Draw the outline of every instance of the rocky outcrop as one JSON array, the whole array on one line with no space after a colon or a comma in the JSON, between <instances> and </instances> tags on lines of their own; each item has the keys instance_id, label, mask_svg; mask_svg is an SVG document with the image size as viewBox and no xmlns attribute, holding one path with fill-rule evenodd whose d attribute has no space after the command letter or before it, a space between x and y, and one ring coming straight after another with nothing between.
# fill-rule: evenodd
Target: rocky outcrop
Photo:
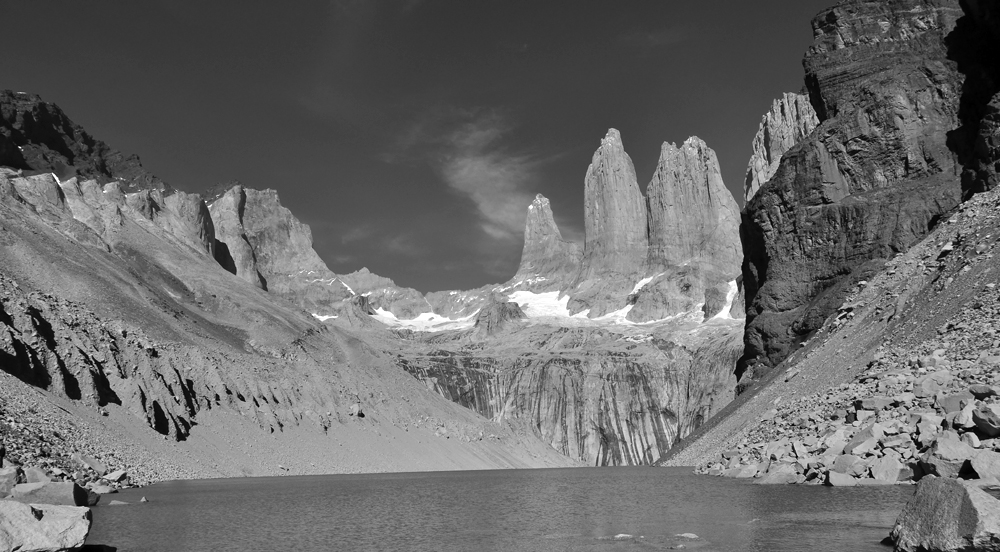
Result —
<instances>
[{"instance_id":1,"label":"rocky outcrop","mask_svg":"<svg viewBox=\"0 0 1000 552\"><path fill-rule=\"evenodd\" d=\"M962 78L946 54L945 40L961 13L956 0L908 0L890 3L857 0L841 4L818 15L813 22L815 40L805 57L806 85L821 123L808 137L783 154L776 172L745 207L741 229L745 260L743 272L747 303L746 356L740 370L756 366L757 375L784 359L792 347L814 331L841 304L847 289L876 267L879 261L904 250L925 235L940 217L960 203L959 166L947 144L948 132L958 125L957 107Z\"/></svg>"},{"instance_id":2,"label":"rocky outcrop","mask_svg":"<svg viewBox=\"0 0 1000 552\"><path fill-rule=\"evenodd\" d=\"M492 294L486 305L484 305L477 315L474 326L481 336L491 336L499 332L512 321L527 318L517 303L508 301L502 296L498 294Z\"/></svg>"},{"instance_id":3,"label":"rocky outcrop","mask_svg":"<svg viewBox=\"0 0 1000 552\"><path fill-rule=\"evenodd\" d=\"M742 256L738 238L739 211L734 198L724 185L715 153L699 138L691 137L679 147L669 143L663 143L656 171L647 190L649 230L649 245L645 273L652 275L651 279L632 294L632 307L627 319L639 322L663 319L669 316L702 308L706 318L711 318L732 302L729 284L738 278Z\"/></svg>"},{"instance_id":4,"label":"rocky outcrop","mask_svg":"<svg viewBox=\"0 0 1000 552\"><path fill-rule=\"evenodd\" d=\"M558 286L565 286L576 274L580 267L582 253L578 244L564 240L555 222L548 198L538 194L529 207L525 226L524 241L519 268L513 279L519 281L543 279Z\"/></svg>"},{"instance_id":5,"label":"rocky outcrop","mask_svg":"<svg viewBox=\"0 0 1000 552\"><path fill-rule=\"evenodd\" d=\"M748 203L759 188L768 181L777 169L782 154L809 135L820 122L807 96L803 94L785 93L782 98L774 100L770 111L763 116L752 144L753 152L747 170L744 187L745 198Z\"/></svg>"},{"instance_id":6,"label":"rocky outcrop","mask_svg":"<svg viewBox=\"0 0 1000 552\"><path fill-rule=\"evenodd\" d=\"M929 478L919 483L915 494L907 503L897 519L890 535L895 551L906 552L930 551L941 552L956 552L968 550L987 551L1000 550L1000 501L984 491L968 484L951 479Z\"/></svg>"},{"instance_id":7,"label":"rocky outcrop","mask_svg":"<svg viewBox=\"0 0 1000 552\"><path fill-rule=\"evenodd\" d=\"M627 295L634 276L643 272L648 246L648 226L645 202L638 186L632 161L624 149L619 132L610 128L594 155L585 177L585 241L581 267L569 305L571 313L587 310L590 317L601 316L626 306L623 300Z\"/></svg>"},{"instance_id":8,"label":"rocky outcrop","mask_svg":"<svg viewBox=\"0 0 1000 552\"><path fill-rule=\"evenodd\" d=\"M90 530L92 518L90 508L37 504L30 505L6 500L0 500L0 549L29 552L75 550L83 546Z\"/></svg>"},{"instance_id":9,"label":"rocky outcrop","mask_svg":"<svg viewBox=\"0 0 1000 552\"><path fill-rule=\"evenodd\" d=\"M0 165L31 171L51 172L63 180L74 176L98 180L101 184L114 180L120 181L126 191L149 189L168 190L167 185L144 169L136 156L127 156L96 139L69 119L57 105L43 101L38 95L0 90Z\"/></svg>"},{"instance_id":10,"label":"rocky outcrop","mask_svg":"<svg viewBox=\"0 0 1000 552\"><path fill-rule=\"evenodd\" d=\"M246 202L246 195L242 185L235 185L211 203L209 207L216 234L214 253L216 260L227 270L259 288L267 289L257 268L256 257L247 237L242 221Z\"/></svg>"}]
</instances>

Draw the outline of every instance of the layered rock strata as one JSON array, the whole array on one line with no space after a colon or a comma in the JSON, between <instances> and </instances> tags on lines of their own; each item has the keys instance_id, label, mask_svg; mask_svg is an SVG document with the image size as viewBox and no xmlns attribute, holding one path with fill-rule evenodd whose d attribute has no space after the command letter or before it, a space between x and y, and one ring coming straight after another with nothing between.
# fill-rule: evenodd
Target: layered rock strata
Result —
<instances>
[{"instance_id":1,"label":"layered rock strata","mask_svg":"<svg viewBox=\"0 0 1000 552\"><path fill-rule=\"evenodd\" d=\"M770 111L764 115L752 143L753 152L747 170L744 187L745 198L748 203L759 188L771 178L777 169L782 155L786 151L809 135L820 122L807 96L803 94L785 93L782 98L774 100Z\"/></svg>"},{"instance_id":2,"label":"layered rock strata","mask_svg":"<svg viewBox=\"0 0 1000 552\"><path fill-rule=\"evenodd\" d=\"M814 42L805 56L806 86L821 123L809 136L784 153L773 176L757 192L745 208L741 229L745 259L743 272L747 301L746 357L740 371L757 365L757 374L785 359L791 348L819 327L842 301L847 288L873 269L877 262L905 249L925 235L940 217L960 203L959 165L948 146L948 132L957 126L961 76L947 56L945 41L961 14L956 0L909 0L891 3L860 1L845 2L818 15L813 22Z\"/></svg>"}]
</instances>

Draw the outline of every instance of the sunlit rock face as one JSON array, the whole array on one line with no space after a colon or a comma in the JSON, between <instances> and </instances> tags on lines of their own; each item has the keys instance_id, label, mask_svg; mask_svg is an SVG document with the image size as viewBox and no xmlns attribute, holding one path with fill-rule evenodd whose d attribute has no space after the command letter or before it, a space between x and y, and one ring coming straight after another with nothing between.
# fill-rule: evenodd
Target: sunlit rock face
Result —
<instances>
[{"instance_id":1,"label":"sunlit rock face","mask_svg":"<svg viewBox=\"0 0 1000 552\"><path fill-rule=\"evenodd\" d=\"M209 206L216 233L215 258L224 268L259 288L266 288L258 270L254 251L247 239L245 230L242 222L245 209L246 195L242 185L235 185Z\"/></svg>"},{"instance_id":2,"label":"sunlit rock face","mask_svg":"<svg viewBox=\"0 0 1000 552\"><path fill-rule=\"evenodd\" d=\"M814 41L805 56L806 86L820 123L807 137L782 154L777 170L745 206L741 229L745 259L743 274L747 300L746 365L765 369L778 363L842 302L846 288L863 277L880 260L902 251L928 232L938 218L958 204L961 194L959 163L949 147L948 133L958 126L958 102L963 80L954 62L949 60L946 42L962 12L957 0L905 0L896 2L848 1L820 13L813 21Z\"/></svg>"},{"instance_id":3,"label":"sunlit rock face","mask_svg":"<svg viewBox=\"0 0 1000 552\"><path fill-rule=\"evenodd\" d=\"M528 208L525 226L524 243L519 268L513 280L543 279L538 284L546 289L554 284L556 289L565 286L579 271L582 252L578 244L565 240L555 222L549 200L539 193Z\"/></svg>"},{"instance_id":4,"label":"sunlit rock face","mask_svg":"<svg viewBox=\"0 0 1000 552\"><path fill-rule=\"evenodd\" d=\"M571 313L586 311L589 317L599 317L627 306L622 300L627 295L634 275L643 273L648 245L648 224L645 202L637 184L635 172L631 159L625 151L618 130L610 129L595 153L586 173L584 184L585 241L580 271L572 291L569 306Z\"/></svg>"},{"instance_id":5,"label":"sunlit rock face","mask_svg":"<svg viewBox=\"0 0 1000 552\"><path fill-rule=\"evenodd\" d=\"M758 130L752 142L753 153L748 165L744 187L745 198L748 203L759 188L771 178L777 169L782 155L789 149L810 134L820 122L806 94L785 93L782 97L773 101L770 111L763 116Z\"/></svg>"}]
</instances>

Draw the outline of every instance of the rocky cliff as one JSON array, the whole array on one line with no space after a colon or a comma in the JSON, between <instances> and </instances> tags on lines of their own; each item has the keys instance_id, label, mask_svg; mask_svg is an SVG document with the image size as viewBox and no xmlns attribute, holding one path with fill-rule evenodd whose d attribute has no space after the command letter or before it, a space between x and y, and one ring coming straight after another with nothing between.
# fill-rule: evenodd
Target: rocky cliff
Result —
<instances>
[{"instance_id":1,"label":"rocky cliff","mask_svg":"<svg viewBox=\"0 0 1000 552\"><path fill-rule=\"evenodd\" d=\"M783 154L776 171L745 207L741 229L745 260L743 272L747 301L746 360L744 368L756 366L759 373L781 361L795 345L812 333L842 302L847 288L870 273L879 263L913 244L961 200L960 166L948 145L948 133L958 125L958 100L963 81L955 63L948 59L945 42L962 13L956 0L909 0L892 2L847 1L821 13L813 21L814 41L805 56L806 86L820 123L808 136Z\"/></svg>"},{"instance_id":2,"label":"rocky cliff","mask_svg":"<svg viewBox=\"0 0 1000 552\"><path fill-rule=\"evenodd\" d=\"M84 179L97 179L101 184L114 180L120 181L123 189L129 192L142 189L166 190L166 184L145 170L135 155L127 156L94 138L81 127L70 120L57 105L43 101L38 95L0 89L0 165L28 171L53 172L60 180L78 176Z\"/></svg>"},{"instance_id":3,"label":"rocky cliff","mask_svg":"<svg viewBox=\"0 0 1000 552\"><path fill-rule=\"evenodd\" d=\"M663 143L657 168L647 190L649 230L649 246L645 271L653 278L633 293L633 306L628 319L639 322L661 319L700 308L708 318L716 315L733 300L729 295L731 283L737 281L742 258L738 238L739 212L734 198L724 185L715 153L699 138L691 137L679 147L669 143Z\"/></svg>"},{"instance_id":4,"label":"rocky cliff","mask_svg":"<svg viewBox=\"0 0 1000 552\"><path fill-rule=\"evenodd\" d=\"M544 279L543 281L554 282L557 287L573 278L579 270L582 252L578 244L564 240L555 222L549 200L539 193L529 207L525 225L524 242L519 268L513 279L517 281Z\"/></svg>"},{"instance_id":5,"label":"rocky cliff","mask_svg":"<svg viewBox=\"0 0 1000 552\"><path fill-rule=\"evenodd\" d=\"M771 109L762 119L752 143L752 154L747 170L744 187L746 201L749 202L759 188L771 178L777 169L782 155L790 148L809 135L820 122L807 96L803 94L785 93L782 98L774 100Z\"/></svg>"}]
</instances>

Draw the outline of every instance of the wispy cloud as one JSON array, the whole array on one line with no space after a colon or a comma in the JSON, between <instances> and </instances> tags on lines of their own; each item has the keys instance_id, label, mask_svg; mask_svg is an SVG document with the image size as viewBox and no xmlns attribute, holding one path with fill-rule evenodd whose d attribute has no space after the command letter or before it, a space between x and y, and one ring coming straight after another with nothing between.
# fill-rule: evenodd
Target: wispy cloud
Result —
<instances>
[{"instance_id":1,"label":"wispy cloud","mask_svg":"<svg viewBox=\"0 0 1000 552\"><path fill-rule=\"evenodd\" d=\"M535 194L532 186L536 183L538 168L545 160L535 155L513 151L503 144L514 128L507 117L497 110L438 108L427 112L399 135L396 150L383 155L383 160L394 162L411 161L415 159L429 160L452 192L470 200L476 206L481 228L491 238L502 240L518 240L522 237L527 208Z\"/></svg>"},{"instance_id":2,"label":"wispy cloud","mask_svg":"<svg viewBox=\"0 0 1000 552\"><path fill-rule=\"evenodd\" d=\"M463 124L449 135L447 141L450 151L444 155L441 172L446 182L453 190L470 198L480 211L482 229L491 236L498 239L512 239L522 235L527 207L531 202L533 196L527 188L533 180L537 162L528 155L510 153L500 146L500 140L510 129L502 118L494 113L487 113Z\"/></svg>"}]
</instances>

